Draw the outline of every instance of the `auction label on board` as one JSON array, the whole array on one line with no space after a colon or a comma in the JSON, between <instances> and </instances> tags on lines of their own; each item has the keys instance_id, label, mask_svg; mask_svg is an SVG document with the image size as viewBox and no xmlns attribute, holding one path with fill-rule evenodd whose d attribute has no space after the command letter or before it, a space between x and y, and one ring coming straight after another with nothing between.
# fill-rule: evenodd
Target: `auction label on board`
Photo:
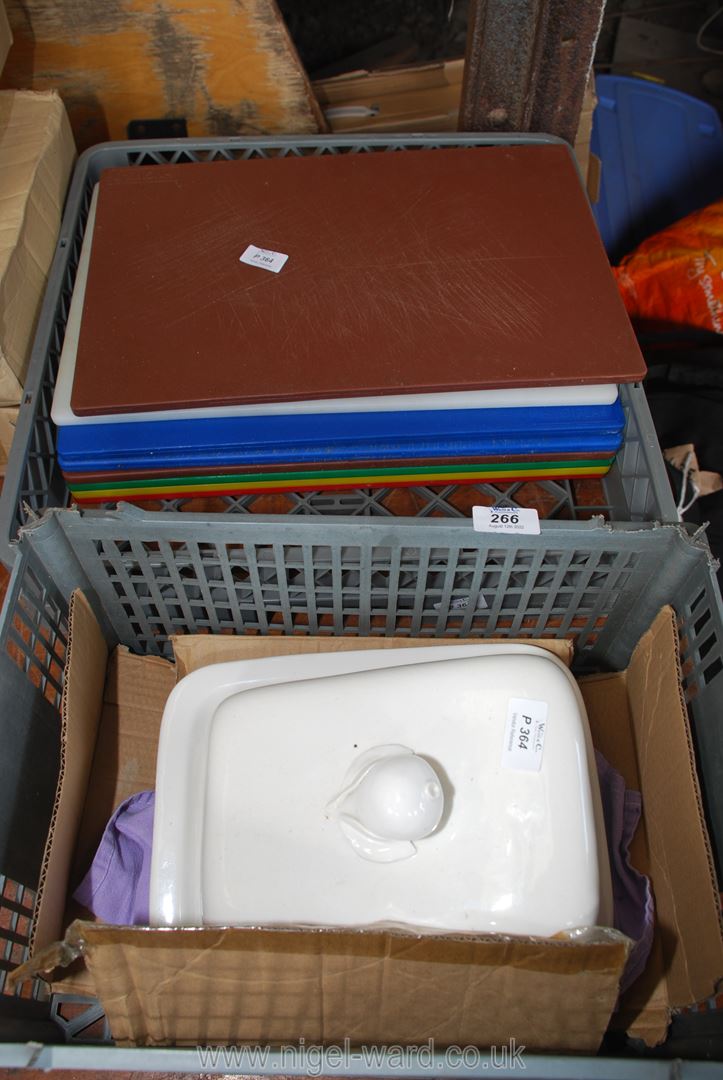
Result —
<instances>
[{"instance_id":1,"label":"auction label on board","mask_svg":"<svg viewBox=\"0 0 723 1080\"><path fill-rule=\"evenodd\" d=\"M529 534L540 535L539 515L536 509L499 506L473 506L473 526L475 531L499 533Z\"/></svg>"},{"instance_id":2,"label":"auction label on board","mask_svg":"<svg viewBox=\"0 0 723 1080\"><path fill-rule=\"evenodd\" d=\"M505 730L501 768L508 769L539 772L541 769L548 718L548 702L526 699L510 698L508 705L508 712Z\"/></svg>"},{"instance_id":3,"label":"auction label on board","mask_svg":"<svg viewBox=\"0 0 723 1080\"><path fill-rule=\"evenodd\" d=\"M249 245L238 260L247 264L259 267L274 273L279 273L288 259L288 255L268 249L259 248L254 245Z\"/></svg>"}]
</instances>

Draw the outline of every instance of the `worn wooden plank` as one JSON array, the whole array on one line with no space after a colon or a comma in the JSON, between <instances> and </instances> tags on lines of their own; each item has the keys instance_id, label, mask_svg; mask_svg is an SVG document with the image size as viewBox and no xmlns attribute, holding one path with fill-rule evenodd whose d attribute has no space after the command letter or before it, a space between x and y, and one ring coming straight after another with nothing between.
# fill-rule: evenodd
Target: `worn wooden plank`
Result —
<instances>
[{"instance_id":1,"label":"worn wooden plank","mask_svg":"<svg viewBox=\"0 0 723 1080\"><path fill-rule=\"evenodd\" d=\"M189 135L218 135L274 133L305 133L325 130L323 117L274 0L103 0L6 0L15 41L3 73L2 86L59 90L67 107L79 149L107 139L125 139L129 120L185 117Z\"/></svg>"},{"instance_id":2,"label":"worn wooden plank","mask_svg":"<svg viewBox=\"0 0 723 1080\"><path fill-rule=\"evenodd\" d=\"M573 144L602 17L605 0L589 0L585 3L566 0L470 0L468 36L459 128L468 131L532 131L558 135Z\"/></svg>"}]
</instances>

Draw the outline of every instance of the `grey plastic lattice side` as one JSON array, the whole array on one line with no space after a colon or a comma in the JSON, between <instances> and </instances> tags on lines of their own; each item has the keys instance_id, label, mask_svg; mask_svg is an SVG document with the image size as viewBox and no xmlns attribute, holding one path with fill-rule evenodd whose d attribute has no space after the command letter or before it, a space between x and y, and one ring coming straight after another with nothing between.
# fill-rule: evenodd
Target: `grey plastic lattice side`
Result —
<instances>
[{"instance_id":1,"label":"grey plastic lattice side","mask_svg":"<svg viewBox=\"0 0 723 1080\"><path fill-rule=\"evenodd\" d=\"M467 521L398 519L388 524L342 520L222 517L215 521L196 514L170 515L126 507L111 513L55 512L24 532L23 541L45 565L57 587L67 595L73 587L83 587L94 602L108 636L137 651L171 657L170 636L175 633L262 633L436 637L567 637L575 642L577 670L625 667L635 644L663 604L673 604L682 622L687 694L705 752L706 795L723 851L723 732L720 723L697 724L702 711L716 717L723 693L723 631L719 597L705 542L691 542L682 526L610 526L598 520L580 524L545 523L539 536L501 537L475 532Z\"/></svg>"},{"instance_id":2,"label":"grey plastic lattice side","mask_svg":"<svg viewBox=\"0 0 723 1080\"><path fill-rule=\"evenodd\" d=\"M67 601L37 558L28 550L12 573L0 621L0 812L0 999L5 992L6 973L27 957L31 922L36 900L42 858L52 810L60 762L60 703L67 643ZM36 981L18 989L16 996L22 1000L47 998L44 982Z\"/></svg>"},{"instance_id":3,"label":"grey plastic lattice side","mask_svg":"<svg viewBox=\"0 0 723 1080\"><path fill-rule=\"evenodd\" d=\"M78 163L69 192L61 232L49 279L0 503L0 558L9 565L14 557L12 542L31 513L68 505L69 495L57 462L54 429L49 415L92 187L107 167L151 167L158 164L186 165L211 160L246 160L280 154L323 154L408 151L450 147L553 143L560 141L541 135L454 135L352 136L173 140L106 144L87 150ZM644 395L639 387L624 388L622 401L628 417L625 445L603 487L603 500L589 507L574 481L538 481L547 496L542 512L551 517L585 518L592 512L604 513L611 521L675 521L675 510ZM288 495L286 502L291 515L391 517L388 489L336 493L318 492ZM469 512L455 496L459 489L453 485L437 488L415 487L410 494L419 516L463 517ZM483 484L473 486L484 501L525 502L525 483L501 485ZM225 513L254 514L255 496L227 497L222 501ZM169 500L162 505L166 512L181 510L186 500Z\"/></svg>"},{"instance_id":4,"label":"grey plastic lattice side","mask_svg":"<svg viewBox=\"0 0 723 1080\"><path fill-rule=\"evenodd\" d=\"M540 536L502 537L474 531L470 521L400 519L384 522L337 519L222 516L214 520L200 514L169 515L124 505L114 512L56 511L23 533L33 550L47 558L56 582L82 580L96 595L118 640L136 650L170 655L169 636L175 632L343 634L433 636L512 634L574 636L580 655L593 651L592 662L625 663L632 645L659 605L660 593L670 586L655 561L681 533L677 527L611 526L597 519L582 523L543 523ZM666 571L681 573L696 547L684 544ZM615 635L606 623L614 608L626 614L615 621Z\"/></svg>"}]
</instances>

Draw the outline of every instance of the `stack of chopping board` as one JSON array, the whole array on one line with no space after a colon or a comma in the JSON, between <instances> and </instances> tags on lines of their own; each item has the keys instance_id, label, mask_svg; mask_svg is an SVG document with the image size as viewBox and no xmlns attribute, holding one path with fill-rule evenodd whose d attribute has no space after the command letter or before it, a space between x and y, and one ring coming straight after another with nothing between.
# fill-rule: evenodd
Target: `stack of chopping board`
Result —
<instances>
[{"instance_id":1,"label":"stack of chopping board","mask_svg":"<svg viewBox=\"0 0 723 1080\"><path fill-rule=\"evenodd\" d=\"M334 154L105 170L93 193L53 401L60 464L74 498L79 504L196 496L605 475L623 441L624 420L617 385L642 377L644 365L615 286L568 148L552 144Z\"/></svg>"}]
</instances>

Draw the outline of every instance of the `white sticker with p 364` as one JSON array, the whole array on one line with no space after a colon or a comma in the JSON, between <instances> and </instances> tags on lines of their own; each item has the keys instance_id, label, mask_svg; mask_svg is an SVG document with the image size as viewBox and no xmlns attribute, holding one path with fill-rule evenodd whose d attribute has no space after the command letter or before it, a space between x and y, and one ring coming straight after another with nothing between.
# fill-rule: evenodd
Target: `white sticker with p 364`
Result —
<instances>
[{"instance_id":1,"label":"white sticker with p 364","mask_svg":"<svg viewBox=\"0 0 723 1080\"><path fill-rule=\"evenodd\" d=\"M258 267L274 273L279 273L288 259L288 255L283 253L267 249L259 248L252 244L250 244L239 258L240 261L249 265Z\"/></svg>"},{"instance_id":2,"label":"white sticker with p 364","mask_svg":"<svg viewBox=\"0 0 723 1080\"><path fill-rule=\"evenodd\" d=\"M503 769L530 771L540 771L542 762L548 718L548 702L525 699L510 698L509 702L501 765Z\"/></svg>"}]
</instances>

